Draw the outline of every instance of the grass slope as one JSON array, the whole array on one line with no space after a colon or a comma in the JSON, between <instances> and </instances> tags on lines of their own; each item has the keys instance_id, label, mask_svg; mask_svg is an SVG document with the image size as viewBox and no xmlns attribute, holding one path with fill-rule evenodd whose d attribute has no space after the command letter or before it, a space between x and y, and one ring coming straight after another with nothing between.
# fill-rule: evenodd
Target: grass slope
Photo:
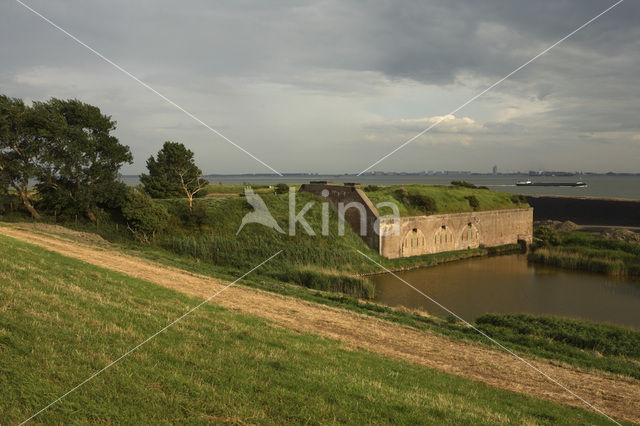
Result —
<instances>
[{"instance_id":1,"label":"grass slope","mask_svg":"<svg viewBox=\"0 0 640 426\"><path fill-rule=\"evenodd\" d=\"M471 188L460 186L426 185L415 184L411 185L400 185L373 187L364 187L366 194L375 205L381 202L392 202L398 205L401 216L425 215L424 211L417 207L403 201L403 197L398 195L397 190L404 188L410 196L421 195L431 197L436 203L436 210L430 214L468 212L473 211L524 208L530 206L520 196L493 191L481 188ZM479 203L478 207L472 208L468 198L474 196ZM388 214L385 209L381 214Z\"/></svg>"},{"instance_id":2,"label":"grass slope","mask_svg":"<svg viewBox=\"0 0 640 426\"><path fill-rule=\"evenodd\" d=\"M496 389L461 378L388 359L366 352L345 350L340 344L310 335L303 335L272 327L268 322L208 304L158 337L39 416L36 421L46 423L233 423L394 423L493 424L497 423L562 424L607 424L606 419L587 410L574 409ZM20 422L199 302L195 298L77 261L0 235L0 386L2 393L0 408L1 423Z\"/></svg>"},{"instance_id":3,"label":"grass slope","mask_svg":"<svg viewBox=\"0 0 640 426\"><path fill-rule=\"evenodd\" d=\"M281 249L283 253L260 273L269 277L319 290L336 291L359 297L369 297L374 293L370 284L354 275L380 272L380 268L359 254L360 250L392 270L426 266L443 261L487 254L490 250L484 249L445 253L390 260L382 257L368 247L359 236L347 224L344 235L339 235L337 214L330 209L328 235L322 235L322 199L308 193L297 193L296 198L296 214L308 203L314 203L304 217L317 235L310 236L299 223L293 236L288 233L289 213L289 194L261 194L262 198L273 216L285 232L283 234L259 224L247 224L238 235L238 229L244 215L254 210L243 197L234 197L199 200L204 209L203 222L197 230L187 229L160 236L156 245L171 253L190 257L228 270L245 271ZM184 206L185 200L160 200L176 216ZM512 245L508 250L518 250L518 245Z\"/></svg>"}]
</instances>

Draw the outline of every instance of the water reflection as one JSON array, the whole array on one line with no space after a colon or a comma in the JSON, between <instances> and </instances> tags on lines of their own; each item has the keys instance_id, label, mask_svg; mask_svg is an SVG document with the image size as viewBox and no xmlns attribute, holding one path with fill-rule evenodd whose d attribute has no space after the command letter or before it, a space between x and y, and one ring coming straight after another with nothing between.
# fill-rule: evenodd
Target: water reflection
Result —
<instances>
[{"instance_id":1,"label":"water reflection","mask_svg":"<svg viewBox=\"0 0 640 426\"><path fill-rule=\"evenodd\" d=\"M620 280L601 275L569 272L547 267L528 265L525 254L466 260L423 269L398 273L402 278L467 320L471 320L486 313L519 313L548 314L585 319L598 322L607 322L640 328L640 281ZM376 287L376 300L387 305L421 309L445 317L447 313L390 274L369 277Z\"/></svg>"}]
</instances>

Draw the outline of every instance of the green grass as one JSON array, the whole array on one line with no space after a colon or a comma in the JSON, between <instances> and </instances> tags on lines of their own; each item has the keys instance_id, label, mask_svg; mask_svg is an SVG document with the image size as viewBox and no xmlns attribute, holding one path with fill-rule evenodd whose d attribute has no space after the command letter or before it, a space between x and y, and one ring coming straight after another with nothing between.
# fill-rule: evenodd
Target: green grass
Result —
<instances>
[{"instance_id":1,"label":"green grass","mask_svg":"<svg viewBox=\"0 0 640 426\"><path fill-rule=\"evenodd\" d=\"M544 227L537 227L534 232L535 242L529 255L528 259L532 262L568 269L600 273L623 277L640 277L640 244L601 238L597 233L590 233L575 231L559 231Z\"/></svg>"},{"instance_id":2,"label":"green grass","mask_svg":"<svg viewBox=\"0 0 640 426\"><path fill-rule=\"evenodd\" d=\"M547 316L536 316L525 314L488 314L475 319L478 327L497 340L508 344L508 346L530 354L561 361L587 368L594 368L640 379L640 331L608 324L599 324L571 319Z\"/></svg>"},{"instance_id":3,"label":"green grass","mask_svg":"<svg viewBox=\"0 0 640 426\"><path fill-rule=\"evenodd\" d=\"M250 186L257 192L269 192L269 185L243 184L209 184L203 189L203 193L206 194L214 193L219 194L243 194L245 187Z\"/></svg>"},{"instance_id":4,"label":"green grass","mask_svg":"<svg viewBox=\"0 0 640 426\"><path fill-rule=\"evenodd\" d=\"M256 317L237 314L209 303L40 415L35 421L48 424L87 423L241 423L284 424L292 423L479 424L511 423L550 424L607 424L606 418L583 409L575 409L497 389L465 379L378 356L368 352L346 350L341 344L311 335L288 332ZM0 374L2 423L16 423L23 420L198 303L198 299L0 236Z\"/></svg>"},{"instance_id":5,"label":"green grass","mask_svg":"<svg viewBox=\"0 0 640 426\"><path fill-rule=\"evenodd\" d=\"M436 203L436 209L433 213L451 213L468 212L476 210L492 210L530 207L520 196L498 192L480 188L468 188L461 186L424 185L418 184L404 185L382 186L372 188L364 187L366 194L375 205L381 202L392 202L398 205L401 216L425 215L420 208L403 201L402 197L397 194L398 189L405 188L409 195L421 195L431 197ZM475 196L479 203L478 207L474 209L469 201L470 196ZM384 208L381 214L388 214L388 208Z\"/></svg>"}]
</instances>

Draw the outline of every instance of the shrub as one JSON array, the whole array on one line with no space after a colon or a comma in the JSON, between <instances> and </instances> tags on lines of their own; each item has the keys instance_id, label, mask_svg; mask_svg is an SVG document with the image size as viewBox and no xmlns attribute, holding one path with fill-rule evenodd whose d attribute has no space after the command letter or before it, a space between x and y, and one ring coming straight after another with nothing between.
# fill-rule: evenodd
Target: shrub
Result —
<instances>
[{"instance_id":1,"label":"shrub","mask_svg":"<svg viewBox=\"0 0 640 426\"><path fill-rule=\"evenodd\" d=\"M406 188L400 187L394 191L395 197L401 202L406 205L410 204L409 199L409 194Z\"/></svg>"},{"instance_id":2,"label":"shrub","mask_svg":"<svg viewBox=\"0 0 640 426\"><path fill-rule=\"evenodd\" d=\"M422 194L414 194L409 196L410 204L421 209L426 213L432 213L437 211L437 205L436 200L429 196Z\"/></svg>"},{"instance_id":3,"label":"shrub","mask_svg":"<svg viewBox=\"0 0 640 426\"><path fill-rule=\"evenodd\" d=\"M289 187L287 184L283 183L278 183L275 187L275 193L278 194L284 194L288 193L289 189Z\"/></svg>"},{"instance_id":4,"label":"shrub","mask_svg":"<svg viewBox=\"0 0 640 426\"><path fill-rule=\"evenodd\" d=\"M189 230L201 230L208 222L208 217L205 203L201 201L194 203L191 209L189 208L188 203L179 200L170 204L169 205L168 210L169 214L174 220L168 230L173 230L176 226L185 228Z\"/></svg>"},{"instance_id":5,"label":"shrub","mask_svg":"<svg viewBox=\"0 0 640 426\"><path fill-rule=\"evenodd\" d=\"M512 203L517 204L526 204L528 203L527 198L523 195L522 195L515 194L511 196L511 199Z\"/></svg>"},{"instance_id":6,"label":"shrub","mask_svg":"<svg viewBox=\"0 0 640 426\"><path fill-rule=\"evenodd\" d=\"M368 185L363 188L365 192L373 192L378 191L382 189L380 186L376 185Z\"/></svg>"},{"instance_id":7,"label":"shrub","mask_svg":"<svg viewBox=\"0 0 640 426\"><path fill-rule=\"evenodd\" d=\"M537 246L555 246L559 245L563 241L558 231L548 226L539 226L534 229L534 241Z\"/></svg>"},{"instance_id":8,"label":"shrub","mask_svg":"<svg viewBox=\"0 0 640 426\"><path fill-rule=\"evenodd\" d=\"M169 215L166 208L154 202L149 195L143 193L137 190L131 190L127 196L121 209L124 218L127 223L128 228L136 239L143 243L149 243L155 239L156 234L166 228L168 221Z\"/></svg>"},{"instance_id":9,"label":"shrub","mask_svg":"<svg viewBox=\"0 0 640 426\"><path fill-rule=\"evenodd\" d=\"M478 199L475 195L470 195L464 197L468 202L470 206L474 211L478 209L480 205L480 203Z\"/></svg>"},{"instance_id":10,"label":"shrub","mask_svg":"<svg viewBox=\"0 0 640 426\"><path fill-rule=\"evenodd\" d=\"M465 181L453 181L452 180L451 185L456 187L473 188L477 188L475 184Z\"/></svg>"}]
</instances>

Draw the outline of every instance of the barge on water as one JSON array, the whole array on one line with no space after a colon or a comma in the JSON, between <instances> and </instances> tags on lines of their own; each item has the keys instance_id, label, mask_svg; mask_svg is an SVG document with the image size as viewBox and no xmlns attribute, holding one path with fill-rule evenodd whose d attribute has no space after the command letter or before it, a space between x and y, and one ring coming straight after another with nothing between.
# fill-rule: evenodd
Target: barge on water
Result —
<instances>
[{"instance_id":1,"label":"barge on water","mask_svg":"<svg viewBox=\"0 0 640 426\"><path fill-rule=\"evenodd\" d=\"M587 185L586 183L581 181L575 182L534 182L527 180L529 181L520 181L516 182L516 186L538 186L559 187L586 187Z\"/></svg>"}]
</instances>

